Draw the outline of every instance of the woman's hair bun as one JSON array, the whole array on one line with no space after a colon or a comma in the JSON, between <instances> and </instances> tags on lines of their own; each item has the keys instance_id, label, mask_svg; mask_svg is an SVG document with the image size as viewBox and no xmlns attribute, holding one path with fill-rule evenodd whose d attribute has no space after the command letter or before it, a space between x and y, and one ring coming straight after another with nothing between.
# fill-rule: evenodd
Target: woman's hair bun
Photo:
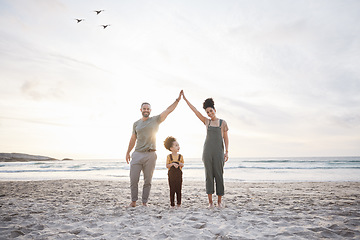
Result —
<instances>
[{"instance_id":1,"label":"woman's hair bun","mask_svg":"<svg viewBox=\"0 0 360 240\"><path fill-rule=\"evenodd\" d=\"M203 104L203 108L205 109L209 107L210 107L214 109L215 109L214 104L215 106L214 100L211 98L209 98L205 100Z\"/></svg>"}]
</instances>

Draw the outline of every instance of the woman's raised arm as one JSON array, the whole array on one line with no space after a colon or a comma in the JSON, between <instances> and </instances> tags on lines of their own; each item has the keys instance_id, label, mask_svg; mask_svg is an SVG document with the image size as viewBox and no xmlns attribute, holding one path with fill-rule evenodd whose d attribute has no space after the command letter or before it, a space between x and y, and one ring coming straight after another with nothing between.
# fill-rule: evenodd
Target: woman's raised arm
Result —
<instances>
[{"instance_id":1,"label":"woman's raised arm","mask_svg":"<svg viewBox=\"0 0 360 240\"><path fill-rule=\"evenodd\" d=\"M201 121L205 124L206 117L205 117L190 103L187 99L184 94L184 92L182 92L183 99L184 99L190 108Z\"/></svg>"}]
</instances>

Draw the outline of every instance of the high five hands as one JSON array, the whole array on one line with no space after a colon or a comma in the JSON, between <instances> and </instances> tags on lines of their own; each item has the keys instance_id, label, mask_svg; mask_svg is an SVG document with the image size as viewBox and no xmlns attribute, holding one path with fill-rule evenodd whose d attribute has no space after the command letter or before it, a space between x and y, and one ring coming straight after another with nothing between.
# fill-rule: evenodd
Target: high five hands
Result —
<instances>
[{"instance_id":1,"label":"high five hands","mask_svg":"<svg viewBox=\"0 0 360 240\"><path fill-rule=\"evenodd\" d=\"M185 101L188 100L186 98L183 90L181 90L180 94Z\"/></svg>"},{"instance_id":2,"label":"high five hands","mask_svg":"<svg viewBox=\"0 0 360 240\"><path fill-rule=\"evenodd\" d=\"M186 98L183 90L181 90L179 94L179 98L178 96L177 101L180 101L182 97L184 100L188 100Z\"/></svg>"},{"instance_id":3,"label":"high five hands","mask_svg":"<svg viewBox=\"0 0 360 240\"><path fill-rule=\"evenodd\" d=\"M185 94L183 90L181 90L179 96L176 100L179 101L181 100L182 97L186 102L188 102L185 96Z\"/></svg>"},{"instance_id":4,"label":"high five hands","mask_svg":"<svg viewBox=\"0 0 360 240\"><path fill-rule=\"evenodd\" d=\"M180 101L182 97L184 94L184 93L182 89L179 94L179 97L175 100Z\"/></svg>"}]
</instances>

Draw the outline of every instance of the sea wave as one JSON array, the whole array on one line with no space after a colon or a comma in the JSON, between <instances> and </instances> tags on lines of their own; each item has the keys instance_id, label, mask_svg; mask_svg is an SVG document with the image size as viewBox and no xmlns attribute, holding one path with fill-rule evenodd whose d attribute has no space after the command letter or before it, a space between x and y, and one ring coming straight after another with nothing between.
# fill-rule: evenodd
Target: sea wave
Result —
<instances>
[{"instance_id":1,"label":"sea wave","mask_svg":"<svg viewBox=\"0 0 360 240\"><path fill-rule=\"evenodd\" d=\"M47 168L35 169L28 169L6 170L0 170L0 173L25 173L48 172L46 173L53 172L92 172L114 170L128 170L125 168L104 168L98 167L100 168L81 168L59 169L51 169ZM324 169L322 170L341 169L360 169L360 167L359 166L349 167L351 166L346 166L340 167L342 166L334 167L282 167L276 166L278 167L272 167L254 166L248 167L250 166L239 166L235 167L224 167L224 170L248 169L252 169L275 170L317 170ZM204 167L184 167L184 170L195 170L204 169ZM158 167L160 168L156 168L156 170L168 170L164 167Z\"/></svg>"},{"instance_id":2,"label":"sea wave","mask_svg":"<svg viewBox=\"0 0 360 240\"><path fill-rule=\"evenodd\" d=\"M360 157L339 157L319 158L316 157L312 158L232 158L224 164L224 178L228 178L240 180L297 180L309 181L312 180L327 180L360 181ZM129 176L130 165L123 160L119 159L105 160L97 160L86 160L39 162L2 162L0 165L0 180L12 179L19 180L44 179L79 178L98 178L111 179L120 176ZM198 179L204 176L204 165L200 158L189 159L185 159L185 164L183 171L185 177ZM158 161L154 173L154 178L167 178L167 169L164 161Z\"/></svg>"},{"instance_id":3,"label":"sea wave","mask_svg":"<svg viewBox=\"0 0 360 240\"><path fill-rule=\"evenodd\" d=\"M351 163L360 163L360 160L350 160L346 161L342 160L334 160L330 161L322 160L323 161L315 160L245 160L241 162L248 163L342 163L346 164Z\"/></svg>"}]
</instances>

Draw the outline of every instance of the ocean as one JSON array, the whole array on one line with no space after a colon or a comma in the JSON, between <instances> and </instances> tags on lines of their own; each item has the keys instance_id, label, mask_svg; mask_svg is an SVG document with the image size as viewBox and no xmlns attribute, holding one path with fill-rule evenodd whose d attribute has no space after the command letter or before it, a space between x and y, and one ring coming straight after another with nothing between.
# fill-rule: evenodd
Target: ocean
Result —
<instances>
[{"instance_id":1,"label":"ocean","mask_svg":"<svg viewBox=\"0 0 360 240\"><path fill-rule=\"evenodd\" d=\"M355 157L291 157L287 158L283 157L279 158L231 158L225 163L224 172L224 177L225 181L245 182L317 182L340 181L360 181L360 156ZM0 162L0 181L16 181L20 180L24 181L41 180L74 179L107 180L129 180L129 166L124 160L116 159L89 159L87 160L53 161L23 162ZM198 158L185 158L185 165L183 169L183 177L184 181L205 181L203 162ZM153 179L167 179L167 170L165 166L165 160L158 159Z\"/></svg>"}]
</instances>

